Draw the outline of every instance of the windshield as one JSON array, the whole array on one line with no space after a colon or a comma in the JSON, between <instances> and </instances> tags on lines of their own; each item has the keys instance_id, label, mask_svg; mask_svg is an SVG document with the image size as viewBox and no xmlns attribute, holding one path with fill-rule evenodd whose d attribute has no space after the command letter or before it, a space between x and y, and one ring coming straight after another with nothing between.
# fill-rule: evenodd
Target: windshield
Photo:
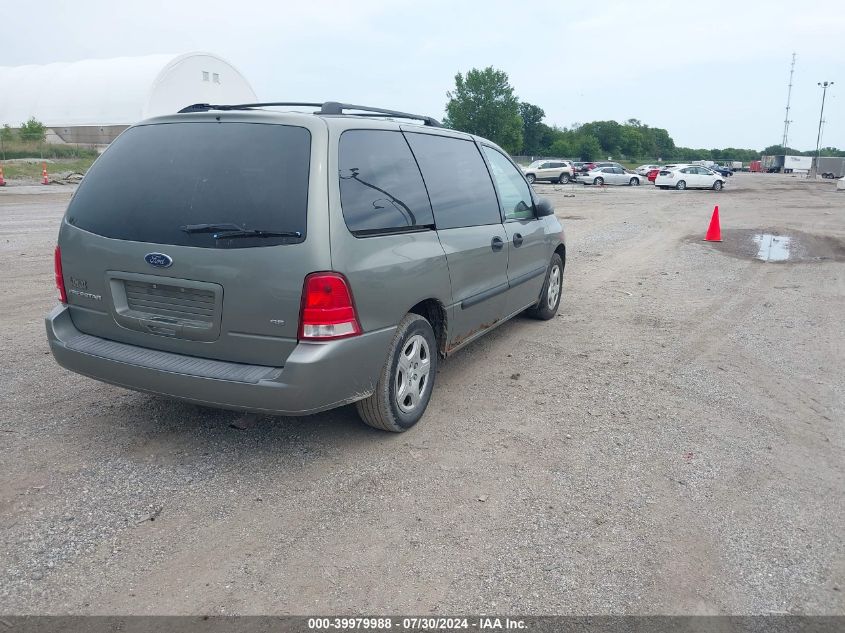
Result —
<instances>
[{"instance_id":1,"label":"windshield","mask_svg":"<svg viewBox=\"0 0 845 633\"><path fill-rule=\"evenodd\" d=\"M304 240L306 218L308 179L310 163L310 133L306 128L271 124L200 122L141 125L128 130L117 139L87 173L67 211L67 222L84 230L114 239L211 248L237 248L295 243ZM186 231L184 227L194 225L225 225L225 231ZM235 237L233 231L246 232Z\"/></svg>"}]
</instances>

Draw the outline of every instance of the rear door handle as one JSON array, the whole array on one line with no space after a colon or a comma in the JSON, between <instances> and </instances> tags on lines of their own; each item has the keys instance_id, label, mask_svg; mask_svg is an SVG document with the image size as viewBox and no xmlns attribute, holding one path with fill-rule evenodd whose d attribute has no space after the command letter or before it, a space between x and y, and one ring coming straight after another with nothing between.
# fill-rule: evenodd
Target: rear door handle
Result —
<instances>
[{"instance_id":1,"label":"rear door handle","mask_svg":"<svg viewBox=\"0 0 845 633\"><path fill-rule=\"evenodd\" d=\"M498 236L494 236L491 241L491 246L492 250L497 252L502 250L504 246L504 241Z\"/></svg>"},{"instance_id":2,"label":"rear door handle","mask_svg":"<svg viewBox=\"0 0 845 633\"><path fill-rule=\"evenodd\" d=\"M517 233L513 235L513 243L515 247L518 247L522 245L523 241L523 237L521 234Z\"/></svg>"}]
</instances>

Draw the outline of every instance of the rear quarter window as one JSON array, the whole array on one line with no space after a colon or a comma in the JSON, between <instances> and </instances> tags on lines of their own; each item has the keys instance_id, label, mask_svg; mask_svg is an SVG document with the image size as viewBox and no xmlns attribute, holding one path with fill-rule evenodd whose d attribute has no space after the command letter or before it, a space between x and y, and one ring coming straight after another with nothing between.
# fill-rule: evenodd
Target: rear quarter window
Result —
<instances>
[{"instance_id":1,"label":"rear quarter window","mask_svg":"<svg viewBox=\"0 0 845 633\"><path fill-rule=\"evenodd\" d=\"M346 225L353 234L364 235L369 233L396 232L408 228L433 226L434 221L430 204L423 181L413 155L402 133L398 131L380 130L348 130L341 135L338 153L341 206Z\"/></svg>"}]
</instances>

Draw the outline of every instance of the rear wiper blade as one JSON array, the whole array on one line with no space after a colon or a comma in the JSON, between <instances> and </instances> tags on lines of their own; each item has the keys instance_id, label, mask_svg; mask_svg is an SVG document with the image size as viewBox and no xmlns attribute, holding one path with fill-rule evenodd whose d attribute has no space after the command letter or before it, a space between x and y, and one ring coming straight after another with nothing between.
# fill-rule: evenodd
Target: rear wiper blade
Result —
<instances>
[{"instance_id":1,"label":"rear wiper blade","mask_svg":"<svg viewBox=\"0 0 845 633\"><path fill-rule=\"evenodd\" d=\"M240 231L244 228L234 223L201 223L182 226L181 230L187 233L205 233L221 231Z\"/></svg>"},{"instance_id":2,"label":"rear wiper blade","mask_svg":"<svg viewBox=\"0 0 845 633\"><path fill-rule=\"evenodd\" d=\"M218 232L213 235L213 239L222 239L243 238L254 237L261 238L284 237L298 238L302 237L302 233L298 231L284 232L279 232L256 229L238 229Z\"/></svg>"},{"instance_id":3,"label":"rear wiper blade","mask_svg":"<svg viewBox=\"0 0 845 633\"><path fill-rule=\"evenodd\" d=\"M232 223L203 223L199 224L186 225L179 228L183 231L190 234L199 233L214 233L213 239L225 239L247 237L257 237L261 238L280 237L286 237L299 238L303 236L300 231L285 232L278 232L259 229L247 229Z\"/></svg>"}]
</instances>

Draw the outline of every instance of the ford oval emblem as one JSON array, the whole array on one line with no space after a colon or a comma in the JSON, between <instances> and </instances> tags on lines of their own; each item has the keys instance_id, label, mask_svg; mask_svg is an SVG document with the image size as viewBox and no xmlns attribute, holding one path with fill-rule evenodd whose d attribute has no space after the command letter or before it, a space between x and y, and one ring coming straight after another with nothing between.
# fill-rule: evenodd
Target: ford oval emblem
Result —
<instances>
[{"instance_id":1,"label":"ford oval emblem","mask_svg":"<svg viewBox=\"0 0 845 633\"><path fill-rule=\"evenodd\" d=\"M147 253L144 258L147 263L155 267L166 268L171 266L173 262L171 257L162 253Z\"/></svg>"}]
</instances>

